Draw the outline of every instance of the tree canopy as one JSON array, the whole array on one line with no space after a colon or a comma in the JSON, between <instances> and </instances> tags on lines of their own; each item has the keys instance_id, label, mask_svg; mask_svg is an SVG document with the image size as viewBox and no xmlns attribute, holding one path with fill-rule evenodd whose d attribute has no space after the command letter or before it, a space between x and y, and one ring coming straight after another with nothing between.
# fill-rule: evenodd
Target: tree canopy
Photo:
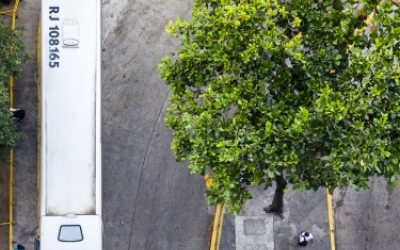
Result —
<instances>
[{"instance_id":1,"label":"tree canopy","mask_svg":"<svg viewBox=\"0 0 400 250\"><path fill-rule=\"evenodd\" d=\"M245 199L252 198L245 186L237 182L244 171L253 184L269 187L277 177L283 175L296 191L316 190L321 186L330 190L348 184L358 190L367 189L368 177L375 175L384 176L391 185L396 185L397 176L400 172L399 160L400 156L400 76L399 57L400 17L396 1L362 0L293 0L289 1L269 0L195 0L191 21L178 19L168 24L166 28L168 33L175 37L180 37L182 43L177 53L164 57L159 65L162 79L171 87L172 91L165 122L174 132L172 147L178 161L189 160L189 168L193 174L209 174L209 188L206 192L210 202L226 202L231 211L237 213L243 208ZM367 20L371 13L375 15L372 20Z\"/></svg>"},{"instance_id":2,"label":"tree canopy","mask_svg":"<svg viewBox=\"0 0 400 250\"><path fill-rule=\"evenodd\" d=\"M0 161L6 161L6 150L15 147L17 141L23 139L24 135L18 131L17 124L12 118L12 114L9 108L9 76L18 76L21 72L21 63L25 62L29 59L29 55L26 53L25 46L21 39L23 30L21 27L13 30L0 21Z\"/></svg>"}]
</instances>

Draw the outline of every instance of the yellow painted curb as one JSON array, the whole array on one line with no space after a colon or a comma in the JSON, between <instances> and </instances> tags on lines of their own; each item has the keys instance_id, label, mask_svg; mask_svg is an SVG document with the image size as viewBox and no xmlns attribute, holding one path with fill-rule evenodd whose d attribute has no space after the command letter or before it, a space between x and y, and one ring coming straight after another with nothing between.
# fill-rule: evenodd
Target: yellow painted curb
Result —
<instances>
[{"instance_id":1,"label":"yellow painted curb","mask_svg":"<svg viewBox=\"0 0 400 250\"><path fill-rule=\"evenodd\" d=\"M327 199L328 217L329 228L330 240L331 250L335 250L335 237L334 232L335 234L334 227L333 209L332 206L332 196L329 192L327 188L326 190L327 194Z\"/></svg>"},{"instance_id":2,"label":"yellow painted curb","mask_svg":"<svg viewBox=\"0 0 400 250\"><path fill-rule=\"evenodd\" d=\"M210 245L210 250L219 250L220 246L220 242L222 231L223 220L225 211L225 203L221 208L221 205L217 204L216 207L213 222L212 233Z\"/></svg>"},{"instance_id":3,"label":"yellow painted curb","mask_svg":"<svg viewBox=\"0 0 400 250\"><path fill-rule=\"evenodd\" d=\"M9 154L9 210L9 221L7 222L0 223L0 225L9 225L9 250L13 250L13 202L14 204L13 197L13 187L14 183L13 181L14 175L13 170L14 172L14 153L13 149L10 149ZM15 29L17 13L18 8L20 0L16 0L15 4L13 9L8 11L0 12L0 16L1 15L9 13L12 13L11 28L13 30ZM13 92L14 80L12 76L10 76L9 81L9 108L13 108L14 99Z\"/></svg>"}]
</instances>

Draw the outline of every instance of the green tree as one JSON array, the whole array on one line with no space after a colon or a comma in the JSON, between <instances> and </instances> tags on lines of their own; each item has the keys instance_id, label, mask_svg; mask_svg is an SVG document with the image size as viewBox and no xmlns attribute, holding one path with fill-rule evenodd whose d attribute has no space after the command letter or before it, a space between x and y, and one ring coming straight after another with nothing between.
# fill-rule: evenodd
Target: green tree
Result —
<instances>
[{"instance_id":1,"label":"green tree","mask_svg":"<svg viewBox=\"0 0 400 250\"><path fill-rule=\"evenodd\" d=\"M175 37L180 36L182 43L177 53L164 57L160 65L161 77L172 89L165 123L174 130L172 148L179 162L189 161L189 168L193 174L210 174L210 187L206 192L210 202L226 202L232 212L239 212L251 195L238 181L244 173L252 184L270 187L275 180L277 185L272 204L263 209L267 212L282 213L283 197L287 182L292 183L295 190L304 191L325 187L330 190L345 185L351 185L357 190L367 189L368 177L375 175L384 176L391 185L397 185L396 176L400 171L399 161L400 157L400 87L399 46L400 26L399 9L390 1L383 1L371 22L367 22L368 15L375 11L380 0L320 0L295 0L289 1L267 0L196 0L192 14L192 21L177 20L167 25L167 32Z\"/></svg>"},{"instance_id":2,"label":"green tree","mask_svg":"<svg viewBox=\"0 0 400 250\"><path fill-rule=\"evenodd\" d=\"M25 46L21 38L24 29L20 27L15 30L13 30L2 22L0 22L0 161L5 161L7 158L6 153L9 148L15 147L17 141L22 139L26 136L18 131L17 123L13 120L11 111L9 109L9 76L18 76L21 72L21 63L25 62L29 59L29 55L26 53Z\"/></svg>"}]
</instances>

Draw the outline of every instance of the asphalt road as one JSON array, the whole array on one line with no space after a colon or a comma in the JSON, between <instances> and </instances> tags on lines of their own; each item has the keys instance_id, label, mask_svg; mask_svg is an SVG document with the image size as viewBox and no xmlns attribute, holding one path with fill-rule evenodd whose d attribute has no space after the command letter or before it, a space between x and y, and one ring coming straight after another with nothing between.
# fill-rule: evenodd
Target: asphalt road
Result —
<instances>
[{"instance_id":1,"label":"asphalt road","mask_svg":"<svg viewBox=\"0 0 400 250\"><path fill-rule=\"evenodd\" d=\"M356 192L352 187L345 187L335 190L334 197L336 250L374 250L379 249L396 250L400 250L399 239L400 207L400 187L393 188L387 184L383 178L373 177L369 183L370 190Z\"/></svg>"},{"instance_id":2,"label":"asphalt road","mask_svg":"<svg viewBox=\"0 0 400 250\"><path fill-rule=\"evenodd\" d=\"M210 236L209 228L212 224L212 213L204 195L204 179L198 176L191 176L185 165L177 164L170 148L172 133L163 123L170 90L159 78L158 63L164 55L177 48L179 41L168 37L164 30L165 23L178 17L190 17L191 1L175 0L144 0L134 1L102 0L102 102L103 194L104 250L130 249L201 250L207 249ZM15 80L15 107L26 109L27 115L20 128L27 134L28 139L20 143L15 151L16 174L15 179L15 219L14 236L15 242L23 244L28 250L32 250L38 224L36 215L37 201L36 163L37 147L36 131L37 125L36 56L24 68L23 74ZM26 27L24 39L29 51L36 55L36 34L40 13L40 0L21 1L17 25Z\"/></svg>"}]
</instances>

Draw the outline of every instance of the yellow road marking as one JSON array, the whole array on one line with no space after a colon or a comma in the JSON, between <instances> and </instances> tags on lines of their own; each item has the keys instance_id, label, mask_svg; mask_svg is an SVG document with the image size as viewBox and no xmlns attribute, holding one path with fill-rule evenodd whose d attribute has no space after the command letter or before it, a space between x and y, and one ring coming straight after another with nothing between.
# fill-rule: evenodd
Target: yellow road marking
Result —
<instances>
[{"instance_id":1,"label":"yellow road marking","mask_svg":"<svg viewBox=\"0 0 400 250\"><path fill-rule=\"evenodd\" d=\"M218 250L220 246L220 242L222 233L223 220L224 218L225 208L225 204L224 204L221 209L221 211L219 223L219 227L217 232L218 234L217 238L217 242Z\"/></svg>"},{"instance_id":2,"label":"yellow road marking","mask_svg":"<svg viewBox=\"0 0 400 250\"><path fill-rule=\"evenodd\" d=\"M214 215L214 217L212 229L212 235L211 239L210 250L215 250L219 248L215 248L216 236L217 238L216 230L218 222L218 220L217 218L220 212L220 205L218 204L217 203Z\"/></svg>"},{"instance_id":3,"label":"yellow road marking","mask_svg":"<svg viewBox=\"0 0 400 250\"><path fill-rule=\"evenodd\" d=\"M332 202L332 196L329 192L327 188L326 190L327 194L327 201L328 215L328 219L330 236L331 250L335 250L335 246L334 223L333 213Z\"/></svg>"},{"instance_id":4,"label":"yellow road marking","mask_svg":"<svg viewBox=\"0 0 400 250\"><path fill-rule=\"evenodd\" d=\"M210 246L210 250L219 250L220 246L220 240L221 238L223 221L225 209L225 203L221 208L221 205L217 204L214 216L212 231L212 234Z\"/></svg>"}]
</instances>

